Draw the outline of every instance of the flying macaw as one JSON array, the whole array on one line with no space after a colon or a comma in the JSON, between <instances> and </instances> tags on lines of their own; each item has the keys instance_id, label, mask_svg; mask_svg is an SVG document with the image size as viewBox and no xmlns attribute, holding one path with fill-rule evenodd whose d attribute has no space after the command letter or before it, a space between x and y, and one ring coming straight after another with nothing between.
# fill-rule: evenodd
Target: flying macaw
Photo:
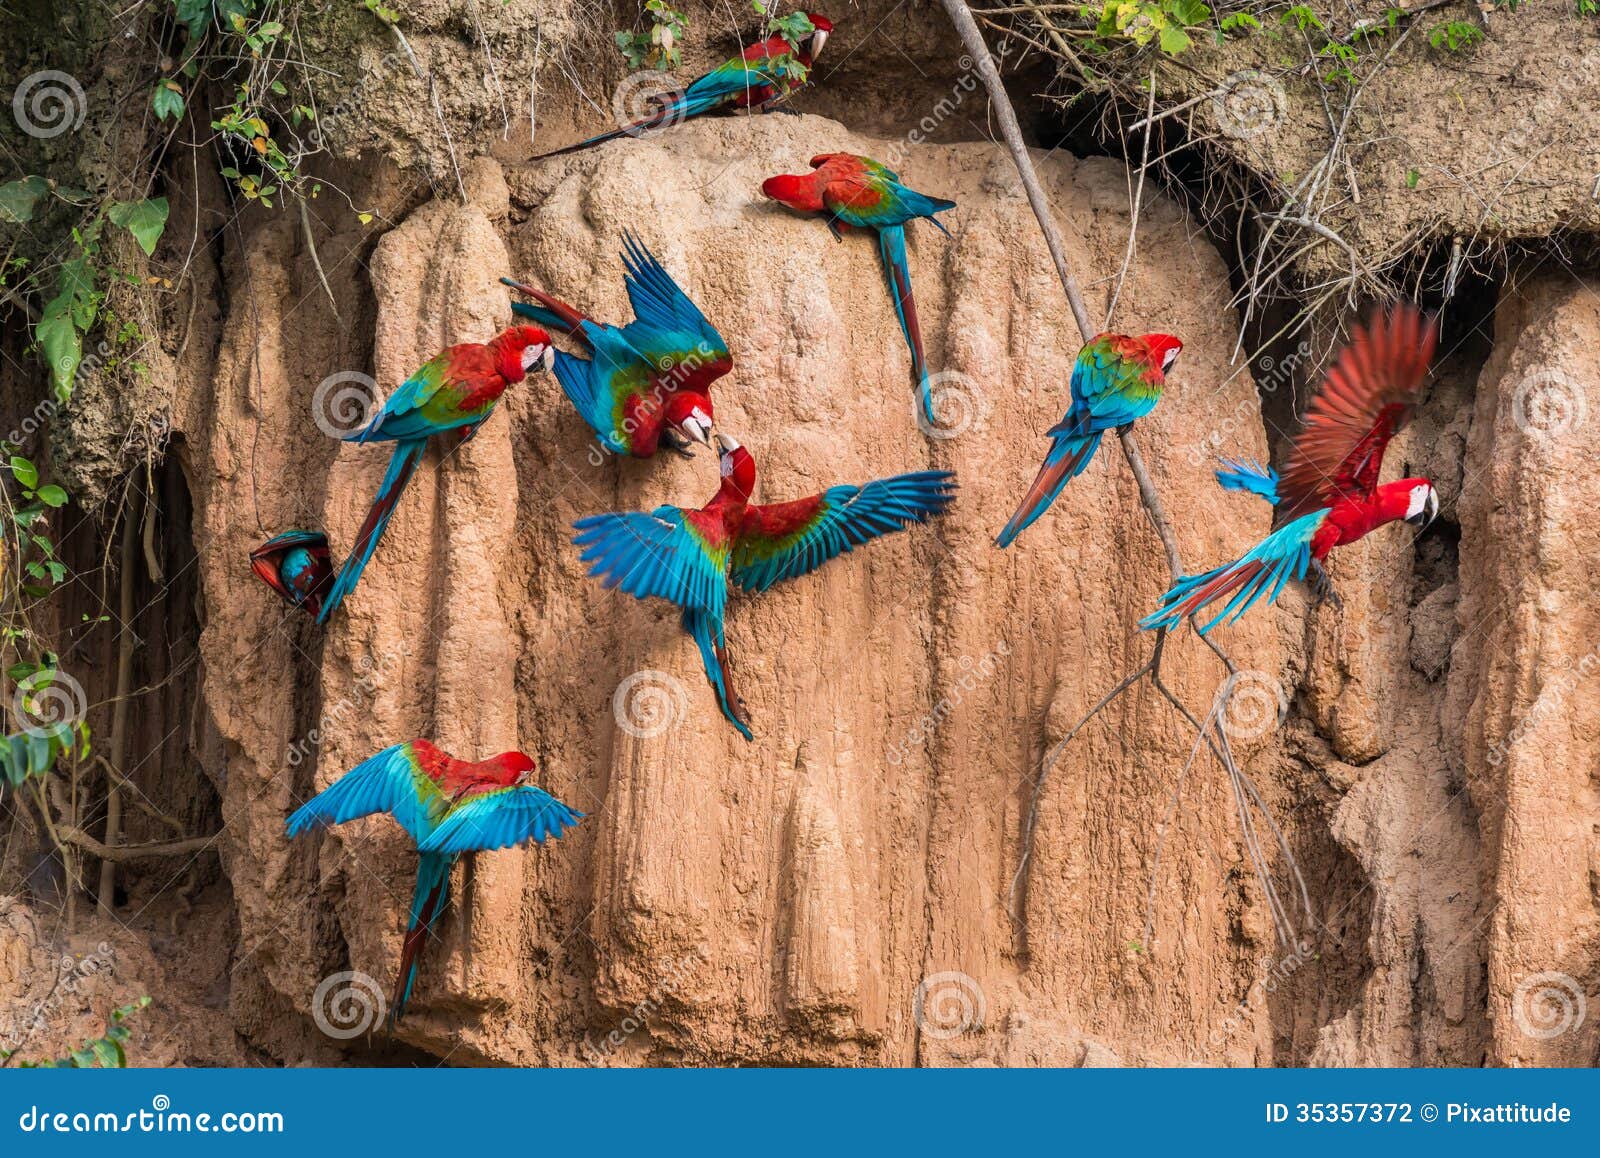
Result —
<instances>
[{"instance_id":1,"label":"flying macaw","mask_svg":"<svg viewBox=\"0 0 1600 1158\"><path fill-rule=\"evenodd\" d=\"M389 1015L390 1028L401 1020L415 982L421 950L448 903L451 870L463 852L504 848L561 834L583 817L532 783L535 764L526 754L513 750L476 763L456 759L425 739L389 746L356 766L292 814L286 822L288 837L380 812L390 813L416 842L420 855L416 883Z\"/></svg>"},{"instance_id":2,"label":"flying macaw","mask_svg":"<svg viewBox=\"0 0 1600 1158\"><path fill-rule=\"evenodd\" d=\"M774 35L749 47L743 53L690 83L683 91L659 96L651 115L636 122L534 158L538 160L572 153L624 136L635 137L645 132L718 110L751 109L764 112L773 109L808 82L810 70L834 27L830 20L818 13L805 13L813 28L798 48L781 35Z\"/></svg>"},{"instance_id":3,"label":"flying macaw","mask_svg":"<svg viewBox=\"0 0 1600 1158\"><path fill-rule=\"evenodd\" d=\"M1153 333L1137 336L1102 333L1086 344L1078 354L1070 381L1071 403L1063 420L1046 432L1053 439L1049 453L1018 508L997 537L996 544L1003 549L1049 508L1066 484L1086 468L1106 430L1120 430L1153 411L1160 399L1168 372L1182 349L1182 342L1171 334Z\"/></svg>"},{"instance_id":4,"label":"flying macaw","mask_svg":"<svg viewBox=\"0 0 1600 1158\"><path fill-rule=\"evenodd\" d=\"M292 606L302 607L315 617L320 611L322 602L335 578L326 536L321 532L292 529L271 538L251 552L250 559L253 572Z\"/></svg>"},{"instance_id":5,"label":"flying macaw","mask_svg":"<svg viewBox=\"0 0 1600 1158\"><path fill-rule=\"evenodd\" d=\"M1367 328L1357 327L1311 403L1282 475L1252 462L1225 461L1216 476L1223 487L1253 493L1276 505L1275 530L1241 558L1202 574L1181 577L1166 594L1159 609L1140 623L1145 628L1170 628L1217 601L1232 596L1217 615L1198 629L1202 635L1224 620L1235 620L1263 596L1274 603L1285 583L1314 571L1317 593L1335 598L1322 562L1333 548L1357 541L1379 527L1401 519L1423 529L1438 515L1438 495L1427 478L1409 478L1378 484L1384 451L1391 437L1406 424L1418 403L1437 342L1437 324L1410 304L1375 311Z\"/></svg>"},{"instance_id":6,"label":"flying macaw","mask_svg":"<svg viewBox=\"0 0 1600 1158\"><path fill-rule=\"evenodd\" d=\"M575 525L582 559L607 589L618 587L639 599L655 595L682 607L682 627L693 637L722 712L745 739L754 740L740 700L729 685L724 634L724 617L729 580L748 591L760 593L779 581L807 574L832 558L870 540L938 515L954 500L954 475L945 471L914 472L855 486L836 486L808 498L764 506L749 503L757 475L753 458L736 440L718 432L721 480L717 495L699 511L663 505L651 512L609 513L582 518Z\"/></svg>"},{"instance_id":7,"label":"flying macaw","mask_svg":"<svg viewBox=\"0 0 1600 1158\"><path fill-rule=\"evenodd\" d=\"M318 613L318 623L325 622L357 584L405 488L420 463L430 437L453 430L463 430L463 442L471 438L489 416L502 393L536 367L551 368L554 352L549 333L536 326L516 325L501 332L487 344L461 344L450 347L418 370L388 399L368 426L344 439L353 442L392 441L396 443L386 474L343 568Z\"/></svg>"},{"instance_id":8,"label":"flying macaw","mask_svg":"<svg viewBox=\"0 0 1600 1158\"><path fill-rule=\"evenodd\" d=\"M636 319L620 328L589 320L566 303L534 287L503 278L502 283L537 300L538 305L514 302L513 312L574 336L593 354L588 360L557 351L552 368L564 391L607 450L639 457L652 457L662 441L688 458L693 442L709 446L714 413L709 393L711 383L730 371L733 361L726 342L648 250L630 233L624 236L625 285Z\"/></svg>"},{"instance_id":9,"label":"flying macaw","mask_svg":"<svg viewBox=\"0 0 1600 1158\"><path fill-rule=\"evenodd\" d=\"M948 231L934 214L955 208L955 202L927 196L900 184L897 172L868 157L843 153L817 155L810 160L811 174L772 176L762 183L763 194L798 211L826 214L826 222L836 239L842 241L842 232L851 228L873 229L877 233L881 258L911 359L921 412L926 425L936 425L917 313L913 297L905 244L905 225L916 218L926 218L948 236Z\"/></svg>"}]
</instances>

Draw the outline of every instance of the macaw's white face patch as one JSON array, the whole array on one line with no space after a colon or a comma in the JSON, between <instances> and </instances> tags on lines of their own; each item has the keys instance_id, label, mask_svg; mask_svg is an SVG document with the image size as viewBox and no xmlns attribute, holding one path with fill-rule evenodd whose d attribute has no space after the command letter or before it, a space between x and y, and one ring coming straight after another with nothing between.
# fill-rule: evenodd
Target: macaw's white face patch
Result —
<instances>
[{"instance_id":1,"label":"macaw's white face patch","mask_svg":"<svg viewBox=\"0 0 1600 1158\"><path fill-rule=\"evenodd\" d=\"M1164 354L1162 364L1162 369L1163 373L1167 372L1175 362L1182 348L1181 345L1170 347Z\"/></svg>"}]
</instances>

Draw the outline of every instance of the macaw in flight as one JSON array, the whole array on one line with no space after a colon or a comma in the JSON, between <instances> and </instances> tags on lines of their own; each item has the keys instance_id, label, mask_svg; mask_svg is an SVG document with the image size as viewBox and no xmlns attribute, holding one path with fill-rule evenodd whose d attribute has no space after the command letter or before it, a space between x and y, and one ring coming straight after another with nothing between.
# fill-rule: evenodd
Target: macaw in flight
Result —
<instances>
[{"instance_id":1,"label":"macaw in flight","mask_svg":"<svg viewBox=\"0 0 1600 1158\"><path fill-rule=\"evenodd\" d=\"M610 452L644 458L653 456L661 443L690 458L693 443L709 446L714 414L709 392L711 384L732 369L732 358L724 339L654 257L630 232L624 236L625 285L636 319L622 328L591 321L564 302L532 286L502 277L502 283L535 299L538 304L513 302L514 313L575 337L591 354L590 360L556 351L552 369L568 398Z\"/></svg>"},{"instance_id":2,"label":"macaw in flight","mask_svg":"<svg viewBox=\"0 0 1600 1158\"><path fill-rule=\"evenodd\" d=\"M623 136L636 137L651 130L719 110L747 109L764 112L780 107L782 102L808 82L811 69L833 29L832 21L818 13L805 13L812 27L796 47L779 33L750 46L740 55L690 83L683 91L663 94L655 99L651 115L624 127L615 129L566 147L536 156L535 161L573 153Z\"/></svg>"},{"instance_id":3,"label":"macaw in flight","mask_svg":"<svg viewBox=\"0 0 1600 1158\"><path fill-rule=\"evenodd\" d=\"M746 740L754 740L740 698L731 690L724 636L724 618L729 580L751 593L763 591L779 581L804 575L860 544L938 515L954 500L954 475L946 471L921 471L873 481L860 487L841 485L804 499L769 505L751 504L757 470L752 457L736 440L718 432L721 481L715 498L698 511L663 505L650 512L610 513L586 517L575 522L582 560L607 589L618 587L637 598L661 597L682 607L682 626L694 639L723 714Z\"/></svg>"},{"instance_id":4,"label":"macaw in flight","mask_svg":"<svg viewBox=\"0 0 1600 1158\"><path fill-rule=\"evenodd\" d=\"M842 232L852 228L875 229L891 294L909 351L920 411L926 426L936 426L919 322L913 297L905 244L905 225L916 218L926 218L948 236L948 231L934 214L955 208L956 202L924 195L901 184L897 173L871 158L845 153L815 155L810 161L812 174L772 176L762 183L763 194L798 211L824 214L835 239L842 241Z\"/></svg>"},{"instance_id":5,"label":"macaw in flight","mask_svg":"<svg viewBox=\"0 0 1600 1158\"><path fill-rule=\"evenodd\" d=\"M416 883L389 1015L391 1031L402 1018L416 978L421 951L448 903L451 870L463 852L504 848L560 836L584 815L567 807L533 783L534 761L517 750L474 763L456 759L423 738L388 747L354 767L292 814L286 822L288 837L380 812L389 812L416 842L420 855Z\"/></svg>"},{"instance_id":6,"label":"macaw in flight","mask_svg":"<svg viewBox=\"0 0 1600 1158\"><path fill-rule=\"evenodd\" d=\"M548 332L536 326L513 325L485 344L470 343L452 346L424 365L384 402L378 414L363 429L344 438L353 442L392 441L396 443L387 471L370 510L357 535L350 555L316 617L324 623L355 587L403 493L421 461L430 437L461 429L464 442L475 434L507 387L521 381L532 368L550 368L555 354Z\"/></svg>"},{"instance_id":7,"label":"macaw in flight","mask_svg":"<svg viewBox=\"0 0 1600 1158\"><path fill-rule=\"evenodd\" d=\"M1053 442L1037 475L1018 508L997 537L996 544L1003 549L1050 507L1066 484L1086 468L1106 430L1120 430L1152 412L1159 401L1170 370L1182 348L1182 342L1171 334L1155 333L1134 336L1102 332L1085 345L1078 354L1070 380L1071 402L1063 420L1047 432Z\"/></svg>"},{"instance_id":8,"label":"macaw in flight","mask_svg":"<svg viewBox=\"0 0 1600 1158\"><path fill-rule=\"evenodd\" d=\"M250 555L252 569L257 576L292 606L304 608L315 618L335 578L327 537L321 532L292 529L273 537L253 550Z\"/></svg>"},{"instance_id":9,"label":"macaw in flight","mask_svg":"<svg viewBox=\"0 0 1600 1158\"><path fill-rule=\"evenodd\" d=\"M1234 621L1263 596L1272 604L1289 578L1299 579L1314 571L1317 594L1335 598L1322 562L1335 547L1355 542L1381 526L1401 520L1424 529L1438 514L1438 495L1428 478L1407 478L1379 485L1383 454L1391 437L1407 423L1419 401L1437 342L1437 324L1409 303L1375 311L1367 327L1357 326L1310 405L1282 476L1258 464L1225 460L1216 475L1222 487L1254 493L1275 505L1275 530L1239 559L1201 574L1181 577L1163 598L1160 608L1140 623L1145 628L1172 628L1215 602L1231 596L1216 616L1197 628L1203 635L1223 620Z\"/></svg>"}]
</instances>

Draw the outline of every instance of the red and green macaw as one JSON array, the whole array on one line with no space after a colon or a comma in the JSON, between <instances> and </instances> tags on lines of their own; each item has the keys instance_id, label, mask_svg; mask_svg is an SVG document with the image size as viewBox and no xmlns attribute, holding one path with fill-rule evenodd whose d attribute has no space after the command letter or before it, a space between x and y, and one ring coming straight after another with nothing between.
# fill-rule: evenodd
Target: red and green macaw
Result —
<instances>
[{"instance_id":1,"label":"red and green macaw","mask_svg":"<svg viewBox=\"0 0 1600 1158\"><path fill-rule=\"evenodd\" d=\"M849 228L873 229L877 233L881 257L911 359L913 376L924 424L936 425L920 329L912 290L905 244L905 225L916 218L926 218L948 236L948 231L934 214L955 208L955 202L927 196L900 184L897 173L871 158L845 153L815 155L810 161L811 174L773 176L762 183L763 194L799 211L825 214L827 225L838 241Z\"/></svg>"},{"instance_id":2,"label":"red and green macaw","mask_svg":"<svg viewBox=\"0 0 1600 1158\"><path fill-rule=\"evenodd\" d=\"M1419 401L1437 341L1437 324L1408 303L1375 312L1366 328L1358 326L1314 398L1281 478L1272 469L1239 461L1225 461L1216 476L1223 488L1248 491L1275 504L1275 530L1239 559L1204 573L1180 578L1164 596L1160 608L1141 622L1145 628L1171 628L1219 600L1228 599L1218 614L1198 629L1202 635L1224 620L1235 620L1262 597L1274 603L1285 583L1314 571L1317 594L1336 599L1322 562L1334 548L1357 541L1379 527L1401 520L1423 529L1438 515L1438 495L1427 478L1407 478L1384 484L1378 482L1384 452L1391 437L1406 424Z\"/></svg>"},{"instance_id":3,"label":"red and green macaw","mask_svg":"<svg viewBox=\"0 0 1600 1158\"><path fill-rule=\"evenodd\" d=\"M540 304L512 303L513 312L574 336L593 356L587 360L557 351L552 370L570 400L609 452L644 458L652 456L662 442L688 457L693 443L709 446L714 417L709 386L732 369L732 357L723 338L653 256L630 232L624 236L625 285L636 319L621 328L591 321L564 302L532 286L502 278L502 283L534 298Z\"/></svg>"},{"instance_id":4,"label":"red and green macaw","mask_svg":"<svg viewBox=\"0 0 1600 1158\"><path fill-rule=\"evenodd\" d=\"M834 26L824 15L806 12L812 30L800 33L795 46L783 35L774 35L749 47L743 53L690 83L683 91L659 96L651 115L631 124L539 156L535 160L573 153L624 136L635 137L655 129L718 110L748 109L765 112L773 109L808 82L811 68Z\"/></svg>"},{"instance_id":5,"label":"red and green macaw","mask_svg":"<svg viewBox=\"0 0 1600 1158\"><path fill-rule=\"evenodd\" d=\"M486 343L453 345L418 370L384 403L376 417L365 427L344 440L357 442L392 441L396 443L386 474L343 568L318 613L318 622L325 622L357 584L405 488L418 467L431 437L453 430L463 431L463 441L472 437L489 416L502 393L536 367L549 368L555 355L548 332L536 326L514 325Z\"/></svg>"},{"instance_id":6,"label":"red and green macaw","mask_svg":"<svg viewBox=\"0 0 1600 1158\"><path fill-rule=\"evenodd\" d=\"M536 765L526 754L513 750L476 763L456 759L423 738L388 747L354 767L291 815L286 822L288 837L381 812L389 812L417 844L420 855L416 883L389 1018L391 1028L401 1020L415 982L421 950L448 904L451 870L463 852L505 848L559 836L583 817L531 782Z\"/></svg>"},{"instance_id":7,"label":"red and green macaw","mask_svg":"<svg viewBox=\"0 0 1600 1158\"><path fill-rule=\"evenodd\" d=\"M582 559L607 589L618 587L637 598L662 597L682 608L682 626L694 639L723 714L747 741L753 739L740 698L730 689L724 634L724 619L729 580L748 591L762 592L777 582L807 574L834 557L868 541L938 515L953 501L955 485L950 471L923 471L877 480L860 487L841 485L804 499L764 506L750 503L757 471L751 455L733 439L719 432L721 482L716 496L699 511L663 505L650 512L611 513L586 517L575 524Z\"/></svg>"},{"instance_id":8,"label":"red and green macaw","mask_svg":"<svg viewBox=\"0 0 1600 1158\"><path fill-rule=\"evenodd\" d=\"M1167 374L1182 348L1182 342L1171 334L1153 333L1137 336L1101 333L1084 346L1078 354L1070 380L1071 402L1064 419L1046 433L1053 439L1049 453L1015 513L997 537L997 545L1003 549L1049 508L1066 484L1086 468L1106 431L1118 430L1151 413L1161 398Z\"/></svg>"},{"instance_id":9,"label":"red and green macaw","mask_svg":"<svg viewBox=\"0 0 1600 1158\"><path fill-rule=\"evenodd\" d=\"M292 606L304 608L315 618L335 578L327 537L320 532L291 529L270 539L252 551L250 557L252 569L257 576Z\"/></svg>"}]
</instances>

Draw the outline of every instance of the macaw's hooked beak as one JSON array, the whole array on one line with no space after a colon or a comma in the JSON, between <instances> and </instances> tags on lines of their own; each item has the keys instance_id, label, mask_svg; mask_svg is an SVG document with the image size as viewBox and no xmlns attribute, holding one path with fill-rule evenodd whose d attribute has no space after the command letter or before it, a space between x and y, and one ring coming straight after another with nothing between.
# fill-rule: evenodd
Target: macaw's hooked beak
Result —
<instances>
[{"instance_id":1,"label":"macaw's hooked beak","mask_svg":"<svg viewBox=\"0 0 1600 1158\"><path fill-rule=\"evenodd\" d=\"M813 60L816 60L820 55L829 33L819 28L814 30L811 39L811 55Z\"/></svg>"},{"instance_id":2,"label":"macaw's hooked beak","mask_svg":"<svg viewBox=\"0 0 1600 1158\"><path fill-rule=\"evenodd\" d=\"M1423 508L1413 515L1407 516L1405 521L1421 530L1426 528L1437 516L1439 508L1437 492L1430 489L1424 501Z\"/></svg>"},{"instance_id":3,"label":"macaw's hooked beak","mask_svg":"<svg viewBox=\"0 0 1600 1158\"><path fill-rule=\"evenodd\" d=\"M740 444L732 437L719 432L715 435L715 439L720 452L725 454L730 453L740 447Z\"/></svg>"},{"instance_id":4,"label":"macaw's hooked beak","mask_svg":"<svg viewBox=\"0 0 1600 1158\"><path fill-rule=\"evenodd\" d=\"M696 414L685 417L680 425L680 430L689 440L710 448L712 427L709 423L702 421Z\"/></svg>"},{"instance_id":5,"label":"macaw's hooked beak","mask_svg":"<svg viewBox=\"0 0 1600 1158\"><path fill-rule=\"evenodd\" d=\"M556 350L553 345L546 345L540 357L540 363L545 371L549 372L554 370Z\"/></svg>"},{"instance_id":6,"label":"macaw's hooked beak","mask_svg":"<svg viewBox=\"0 0 1600 1158\"><path fill-rule=\"evenodd\" d=\"M555 363L555 349L553 345L538 343L534 343L524 348L521 358L522 369L525 374L530 372L536 368L541 368L547 372L552 370Z\"/></svg>"}]
</instances>

